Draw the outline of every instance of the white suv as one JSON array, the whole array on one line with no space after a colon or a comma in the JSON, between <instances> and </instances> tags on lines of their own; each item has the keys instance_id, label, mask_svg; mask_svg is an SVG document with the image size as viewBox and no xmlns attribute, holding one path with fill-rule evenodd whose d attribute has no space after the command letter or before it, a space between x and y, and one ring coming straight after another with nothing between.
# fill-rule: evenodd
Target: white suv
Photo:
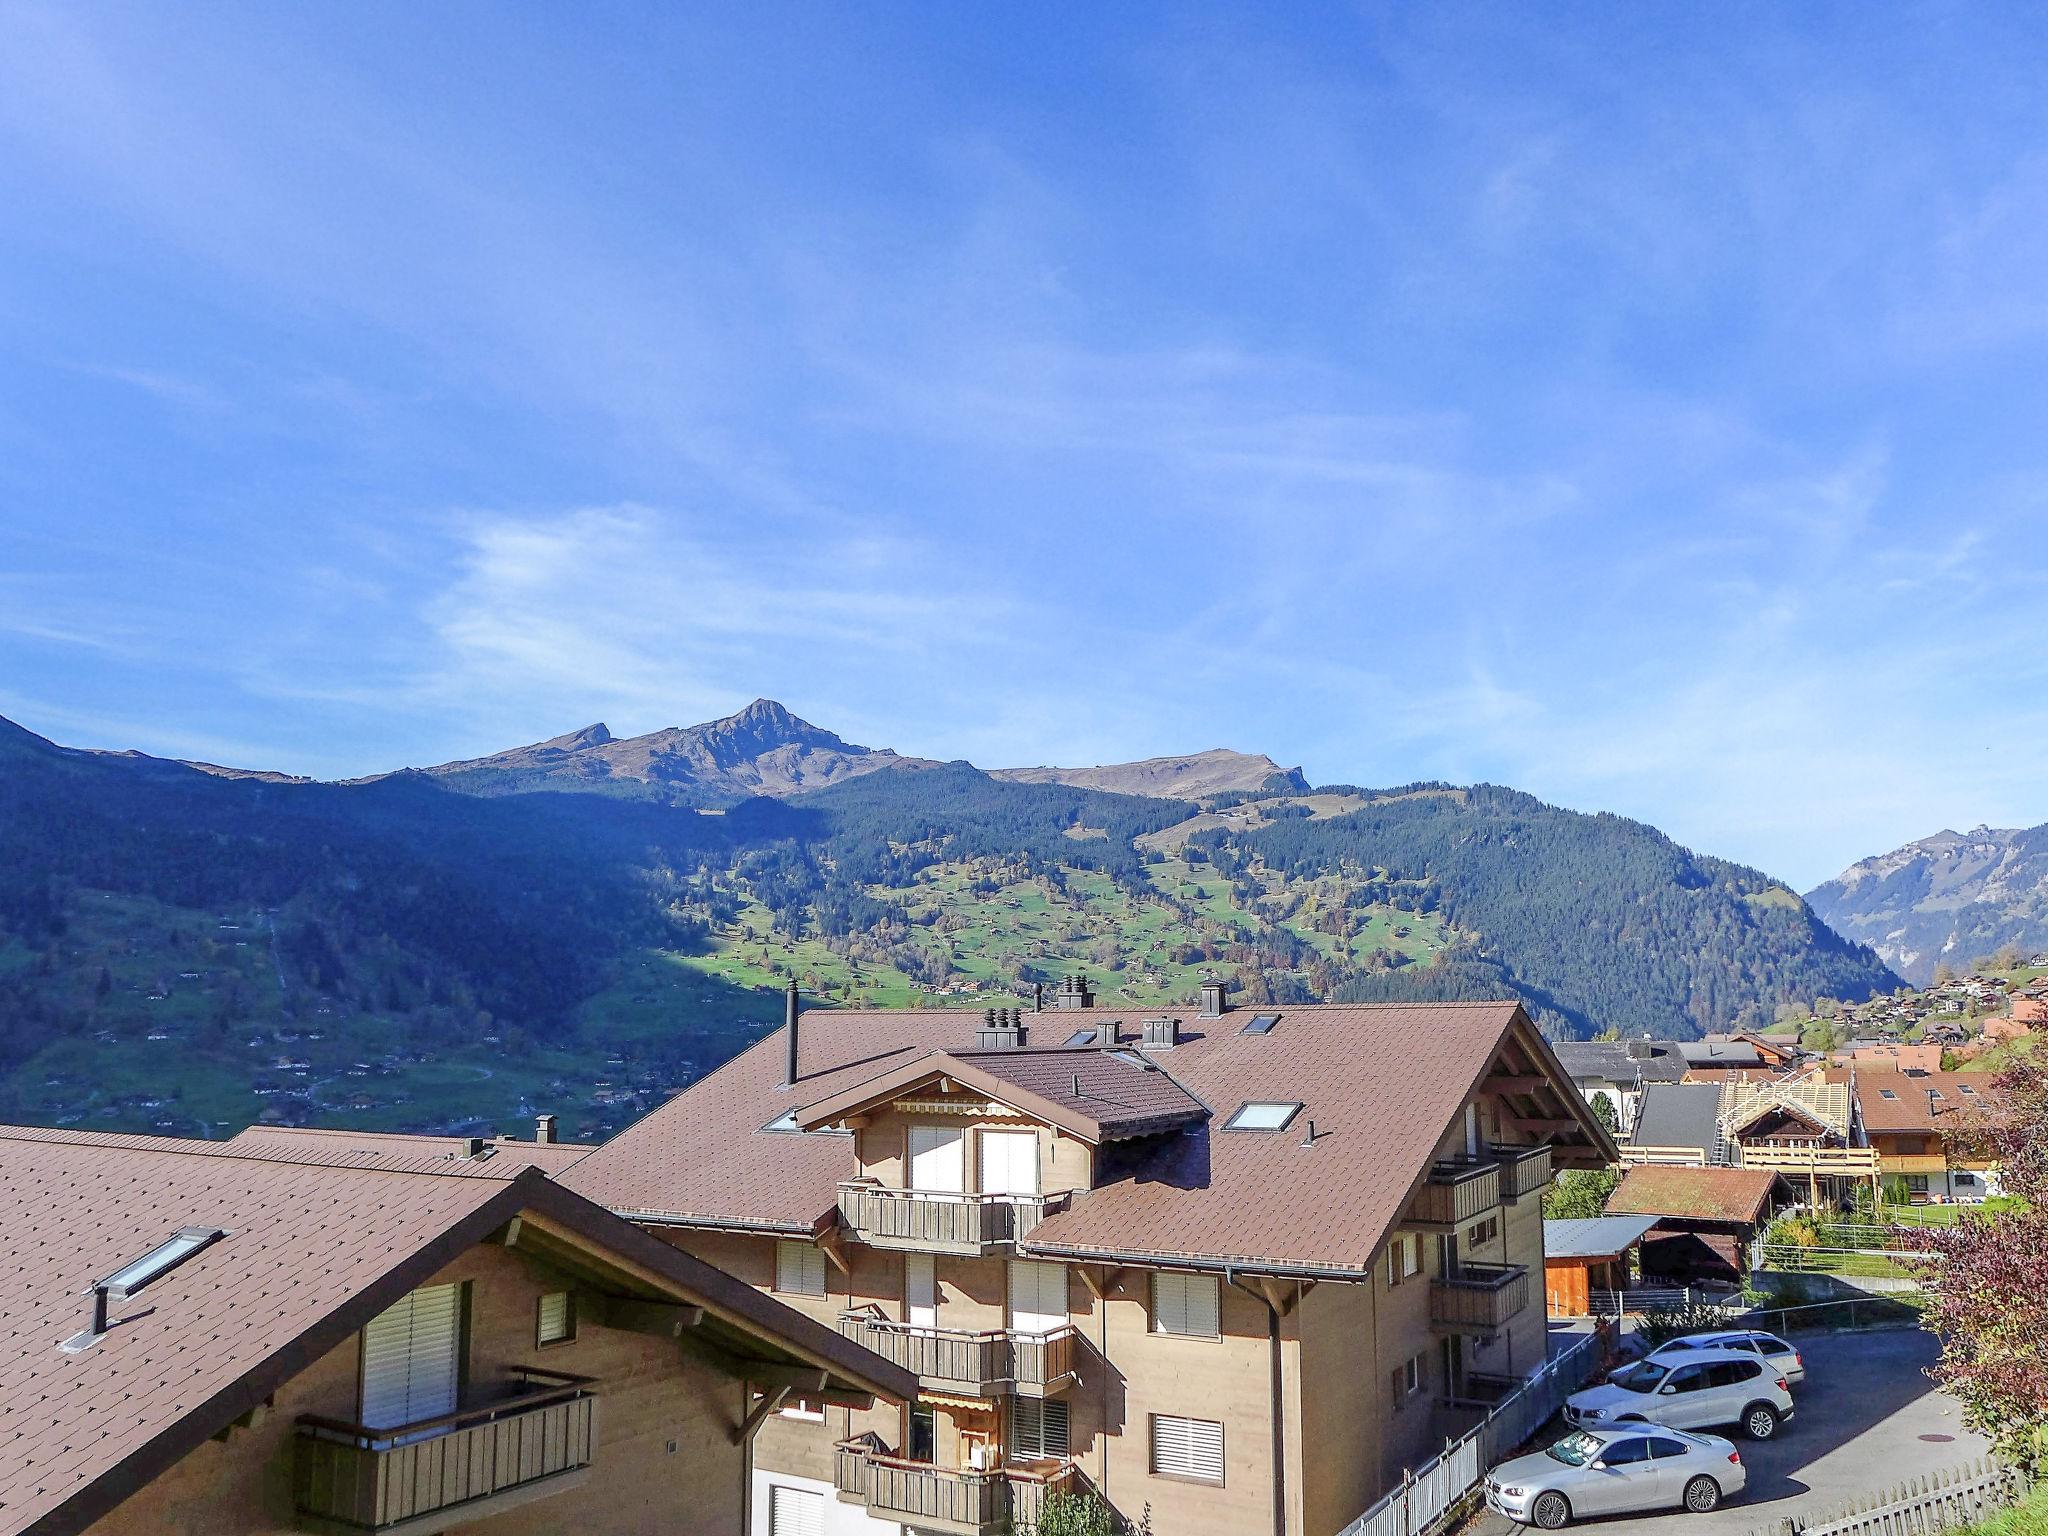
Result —
<instances>
[{"instance_id":1,"label":"white suv","mask_svg":"<svg viewBox=\"0 0 2048 1536\"><path fill-rule=\"evenodd\" d=\"M1792 1344L1774 1334L1755 1329L1729 1329L1695 1333L1671 1339L1651 1350L1645 1358L1671 1363L1701 1351L1732 1351L1760 1355L1769 1366L1774 1364L1790 1385L1799 1386L1804 1380L1803 1356Z\"/></svg>"},{"instance_id":2,"label":"white suv","mask_svg":"<svg viewBox=\"0 0 2048 1536\"><path fill-rule=\"evenodd\" d=\"M1751 1352L1687 1350L1672 1358L1647 1358L1616 1373L1604 1384L1571 1395L1563 1411L1568 1422L1578 1428L1605 1428L1620 1424L1643 1422L1688 1429L1736 1423L1751 1440L1767 1440L1795 1413L1788 1383L1778 1369Z\"/></svg>"}]
</instances>

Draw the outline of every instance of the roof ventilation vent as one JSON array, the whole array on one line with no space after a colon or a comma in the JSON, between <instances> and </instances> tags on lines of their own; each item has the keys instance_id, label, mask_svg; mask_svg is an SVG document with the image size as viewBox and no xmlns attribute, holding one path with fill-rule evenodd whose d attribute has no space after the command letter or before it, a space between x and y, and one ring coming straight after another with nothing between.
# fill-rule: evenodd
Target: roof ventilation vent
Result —
<instances>
[{"instance_id":1,"label":"roof ventilation vent","mask_svg":"<svg viewBox=\"0 0 2048 1536\"><path fill-rule=\"evenodd\" d=\"M1026 1032L1019 1011L1013 1008L985 1009L983 1023L977 1034L976 1049L987 1050L1019 1049L1023 1046Z\"/></svg>"},{"instance_id":2,"label":"roof ventilation vent","mask_svg":"<svg viewBox=\"0 0 2048 1536\"><path fill-rule=\"evenodd\" d=\"M1179 1044L1179 1020L1173 1017L1160 1017L1143 1020L1141 1046L1146 1049L1171 1049Z\"/></svg>"}]
</instances>

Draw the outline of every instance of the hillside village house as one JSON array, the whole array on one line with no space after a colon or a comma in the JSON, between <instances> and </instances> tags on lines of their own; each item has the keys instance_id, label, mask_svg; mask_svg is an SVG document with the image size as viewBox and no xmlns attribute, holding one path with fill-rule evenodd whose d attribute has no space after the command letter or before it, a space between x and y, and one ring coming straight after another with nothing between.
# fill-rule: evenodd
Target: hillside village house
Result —
<instances>
[{"instance_id":1,"label":"hillside village house","mask_svg":"<svg viewBox=\"0 0 2048 1536\"><path fill-rule=\"evenodd\" d=\"M1614 1114L1617 1133L1624 1138L1633 1131L1643 1091L1654 1084L1676 1084L1685 1078L1686 1064L1677 1043L1645 1037L1618 1041L1558 1042L1554 1048L1559 1060L1588 1104L1603 1097Z\"/></svg>"},{"instance_id":2,"label":"hillside village house","mask_svg":"<svg viewBox=\"0 0 2048 1536\"><path fill-rule=\"evenodd\" d=\"M785 1027L560 1175L572 1187L917 1372L919 1403L864 1410L806 1396L765 1427L757 1444L752 1536L877 1536L903 1528L979 1536L1032 1522L1050 1490L1091 1490L1173 1536L1332 1536L1473 1417L1472 1405L1540 1366L1546 1353L1540 1196L1557 1163L1605 1165L1615 1152L1516 1003L1225 1007L1221 987L1205 988L1200 1008L1159 1015L1100 1007L1077 977L1045 1012L797 1011L792 988Z\"/></svg>"},{"instance_id":3,"label":"hillside village house","mask_svg":"<svg viewBox=\"0 0 2048 1536\"><path fill-rule=\"evenodd\" d=\"M0 1373L0 1536L254 1536L290 1532L406 1533L727 1533L747 1528L752 1446L761 1423L796 1395L823 1406L910 1400L915 1378L834 1330L631 1225L547 1178L582 1154L580 1147L261 1130L227 1143L0 1127L0 1224L10 1235L0 1288L8 1355Z\"/></svg>"},{"instance_id":4,"label":"hillside village house","mask_svg":"<svg viewBox=\"0 0 2048 1536\"><path fill-rule=\"evenodd\" d=\"M1901 1178L1914 1200L1976 1199L1998 1194L1996 1164L1970 1152L1960 1142L1959 1133L1994 1103L1995 1093L1985 1073L1872 1071L1859 1069L1851 1075L1857 1118L1865 1143L1876 1150L1881 1176Z\"/></svg>"}]
</instances>

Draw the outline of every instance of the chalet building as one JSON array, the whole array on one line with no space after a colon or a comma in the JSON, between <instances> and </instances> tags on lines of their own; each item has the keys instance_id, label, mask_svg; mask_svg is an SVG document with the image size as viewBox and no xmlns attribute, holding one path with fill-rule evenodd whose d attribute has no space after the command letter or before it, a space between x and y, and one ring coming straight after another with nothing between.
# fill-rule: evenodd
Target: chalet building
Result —
<instances>
[{"instance_id":1,"label":"chalet building","mask_svg":"<svg viewBox=\"0 0 2048 1536\"><path fill-rule=\"evenodd\" d=\"M1997 1164L1962 1147L1958 1134L1994 1106L1996 1091L1983 1073L1870 1071L1859 1069L1852 1074L1851 1090L1862 1140L1876 1151L1881 1176L1902 1178L1914 1201L1970 1200L1998 1194Z\"/></svg>"},{"instance_id":2,"label":"chalet building","mask_svg":"<svg viewBox=\"0 0 2048 1536\"><path fill-rule=\"evenodd\" d=\"M1102 1007L1072 978L1046 1011L797 1011L792 989L785 1027L560 1175L570 1186L916 1373L919 1401L866 1409L803 1397L764 1427L757 1445L750 1536L878 1536L903 1529L974 1536L1032 1525L1051 1491L1096 1491L1126 1516L1180 1536L1332 1536L1546 1356L1540 1195L1557 1163L1603 1166L1615 1152L1516 1003L1227 1007L1211 987L1198 1009L1156 1016Z\"/></svg>"},{"instance_id":3,"label":"chalet building","mask_svg":"<svg viewBox=\"0 0 2048 1536\"><path fill-rule=\"evenodd\" d=\"M1596 1098L1605 1098L1614 1114L1619 1135L1626 1138L1634 1128L1643 1090L1655 1084L1676 1084L1686 1076L1686 1063L1677 1043L1642 1038L1626 1040L1558 1042L1554 1048L1558 1059L1589 1104Z\"/></svg>"},{"instance_id":4,"label":"chalet building","mask_svg":"<svg viewBox=\"0 0 2048 1536\"><path fill-rule=\"evenodd\" d=\"M795 1398L844 1412L914 1397L916 1378L851 1339L549 1181L586 1149L546 1145L264 1130L225 1143L0 1127L0 1224L10 1235L0 1279L7 1390L0 1403L0 1536L258 1536L301 1531L396 1536L736 1532L751 1524L753 1446L761 1424Z\"/></svg>"}]
</instances>

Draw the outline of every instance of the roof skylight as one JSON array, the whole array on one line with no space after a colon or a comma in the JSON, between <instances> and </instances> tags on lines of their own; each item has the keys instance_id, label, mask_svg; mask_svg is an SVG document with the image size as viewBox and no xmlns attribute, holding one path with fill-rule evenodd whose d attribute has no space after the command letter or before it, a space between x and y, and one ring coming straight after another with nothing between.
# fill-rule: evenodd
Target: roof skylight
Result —
<instances>
[{"instance_id":1,"label":"roof skylight","mask_svg":"<svg viewBox=\"0 0 2048 1536\"><path fill-rule=\"evenodd\" d=\"M1224 1129L1244 1131L1283 1131L1303 1106L1298 1102L1275 1102L1253 1101L1244 1104L1226 1121Z\"/></svg>"},{"instance_id":2,"label":"roof skylight","mask_svg":"<svg viewBox=\"0 0 2048 1536\"><path fill-rule=\"evenodd\" d=\"M95 1284L118 1296L131 1295L183 1263L203 1249L226 1235L226 1228L191 1226L179 1229L174 1236Z\"/></svg>"},{"instance_id":3,"label":"roof skylight","mask_svg":"<svg viewBox=\"0 0 2048 1536\"><path fill-rule=\"evenodd\" d=\"M1069 1037L1065 1043L1068 1047L1092 1044L1098 1039L1098 1030L1093 1026L1077 1030Z\"/></svg>"},{"instance_id":4,"label":"roof skylight","mask_svg":"<svg viewBox=\"0 0 2048 1536\"><path fill-rule=\"evenodd\" d=\"M1264 1035L1270 1033L1279 1020L1279 1015L1274 1013L1261 1013L1254 1015L1243 1027L1239 1033L1246 1035Z\"/></svg>"},{"instance_id":5,"label":"roof skylight","mask_svg":"<svg viewBox=\"0 0 2048 1536\"><path fill-rule=\"evenodd\" d=\"M828 1134L841 1135L850 1133L835 1129L823 1129L813 1132L803 1132L797 1121L798 1110L792 1108L761 1128L762 1132L804 1134Z\"/></svg>"}]
</instances>

